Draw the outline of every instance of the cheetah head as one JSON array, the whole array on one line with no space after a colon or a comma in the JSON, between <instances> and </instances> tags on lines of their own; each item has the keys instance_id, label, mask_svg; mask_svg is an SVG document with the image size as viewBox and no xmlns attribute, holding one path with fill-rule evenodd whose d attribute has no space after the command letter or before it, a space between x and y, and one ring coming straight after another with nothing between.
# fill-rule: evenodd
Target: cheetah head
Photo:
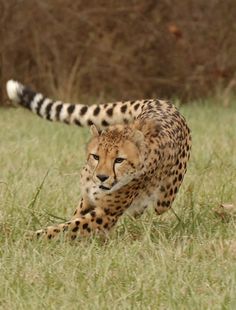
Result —
<instances>
[{"instance_id":1,"label":"cheetah head","mask_svg":"<svg viewBox=\"0 0 236 310\"><path fill-rule=\"evenodd\" d=\"M111 126L109 129L99 133L94 125L91 126L92 138L87 147L87 163L86 165L91 173L92 183L101 191L108 191L112 192L119 189L123 186L127 184L135 178L137 178L141 173L143 161L144 137L141 131L132 129L130 126L120 126L122 125Z\"/></svg>"}]
</instances>

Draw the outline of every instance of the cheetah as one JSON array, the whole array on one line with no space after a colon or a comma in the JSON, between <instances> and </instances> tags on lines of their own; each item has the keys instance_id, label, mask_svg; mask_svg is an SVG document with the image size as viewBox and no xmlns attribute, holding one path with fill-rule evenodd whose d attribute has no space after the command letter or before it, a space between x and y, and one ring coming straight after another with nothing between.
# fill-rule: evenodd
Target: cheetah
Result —
<instances>
[{"instance_id":1,"label":"cheetah","mask_svg":"<svg viewBox=\"0 0 236 310\"><path fill-rule=\"evenodd\" d=\"M185 175L190 154L191 146L191 135L185 120L174 105L167 101L154 99L118 102L87 106L82 104L73 104L54 101L45 97L40 93L35 92L16 81L10 80L7 84L7 91L9 98L43 118L52 121L58 121L68 124L74 124L78 126L90 126L91 137L86 150L87 157L86 162L81 172L80 182L81 190L81 200L72 217L69 221L44 228L35 232L36 236L47 239L58 238L62 232L65 239L73 240L83 236L87 236L97 233L106 235L116 224L119 218L126 212L134 216L140 216L148 206L152 205L158 215L170 209Z\"/></svg>"}]
</instances>

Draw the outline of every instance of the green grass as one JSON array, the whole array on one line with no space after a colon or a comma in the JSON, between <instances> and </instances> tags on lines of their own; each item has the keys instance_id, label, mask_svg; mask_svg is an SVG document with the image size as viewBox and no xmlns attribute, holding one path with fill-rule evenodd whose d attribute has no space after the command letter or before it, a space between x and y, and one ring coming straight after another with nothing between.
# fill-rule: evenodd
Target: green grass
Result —
<instances>
[{"instance_id":1,"label":"green grass","mask_svg":"<svg viewBox=\"0 0 236 310\"><path fill-rule=\"evenodd\" d=\"M79 179L79 172L85 158L85 144L88 139L88 130L44 121L22 109L0 109L0 116L0 265L0 309L170 309L236 309L236 219L232 216L226 223L216 216L212 210L224 202L236 203L236 105L226 108L201 104L188 106L181 109L192 129L193 143L191 162L183 185L174 205L174 209L180 220L170 211L161 217L157 217L151 210L135 222L126 216L122 219L106 244L95 238L72 243L60 241L56 242L26 241L25 232L59 221L51 215L69 219L80 196Z\"/></svg>"}]
</instances>

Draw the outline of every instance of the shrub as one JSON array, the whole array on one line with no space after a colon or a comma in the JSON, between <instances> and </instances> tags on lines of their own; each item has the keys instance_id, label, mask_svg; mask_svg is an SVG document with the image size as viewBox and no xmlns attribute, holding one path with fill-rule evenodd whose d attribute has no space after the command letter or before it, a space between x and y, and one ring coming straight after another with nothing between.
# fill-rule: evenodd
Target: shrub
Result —
<instances>
[{"instance_id":1,"label":"shrub","mask_svg":"<svg viewBox=\"0 0 236 310\"><path fill-rule=\"evenodd\" d=\"M31 85L49 95L68 100L87 99L102 96L105 100L153 97L178 97L185 101L213 94L217 87L225 88L234 81L236 69L236 3L231 0L220 1L214 0L184 0L180 1L154 0L106 1L102 0L79 1L61 0L43 0L39 1L25 0L0 1L1 20L0 47L0 81L3 86L8 78L14 78ZM5 97L2 90L1 97L3 102Z\"/></svg>"}]
</instances>

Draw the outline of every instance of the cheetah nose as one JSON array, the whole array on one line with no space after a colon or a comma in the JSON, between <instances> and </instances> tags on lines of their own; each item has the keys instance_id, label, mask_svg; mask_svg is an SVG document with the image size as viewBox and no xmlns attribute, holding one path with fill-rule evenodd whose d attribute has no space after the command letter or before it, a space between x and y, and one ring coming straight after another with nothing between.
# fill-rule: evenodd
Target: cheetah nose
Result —
<instances>
[{"instance_id":1,"label":"cheetah nose","mask_svg":"<svg viewBox=\"0 0 236 310\"><path fill-rule=\"evenodd\" d=\"M97 175L97 178L102 182L106 181L109 177L110 176L104 175Z\"/></svg>"}]
</instances>

